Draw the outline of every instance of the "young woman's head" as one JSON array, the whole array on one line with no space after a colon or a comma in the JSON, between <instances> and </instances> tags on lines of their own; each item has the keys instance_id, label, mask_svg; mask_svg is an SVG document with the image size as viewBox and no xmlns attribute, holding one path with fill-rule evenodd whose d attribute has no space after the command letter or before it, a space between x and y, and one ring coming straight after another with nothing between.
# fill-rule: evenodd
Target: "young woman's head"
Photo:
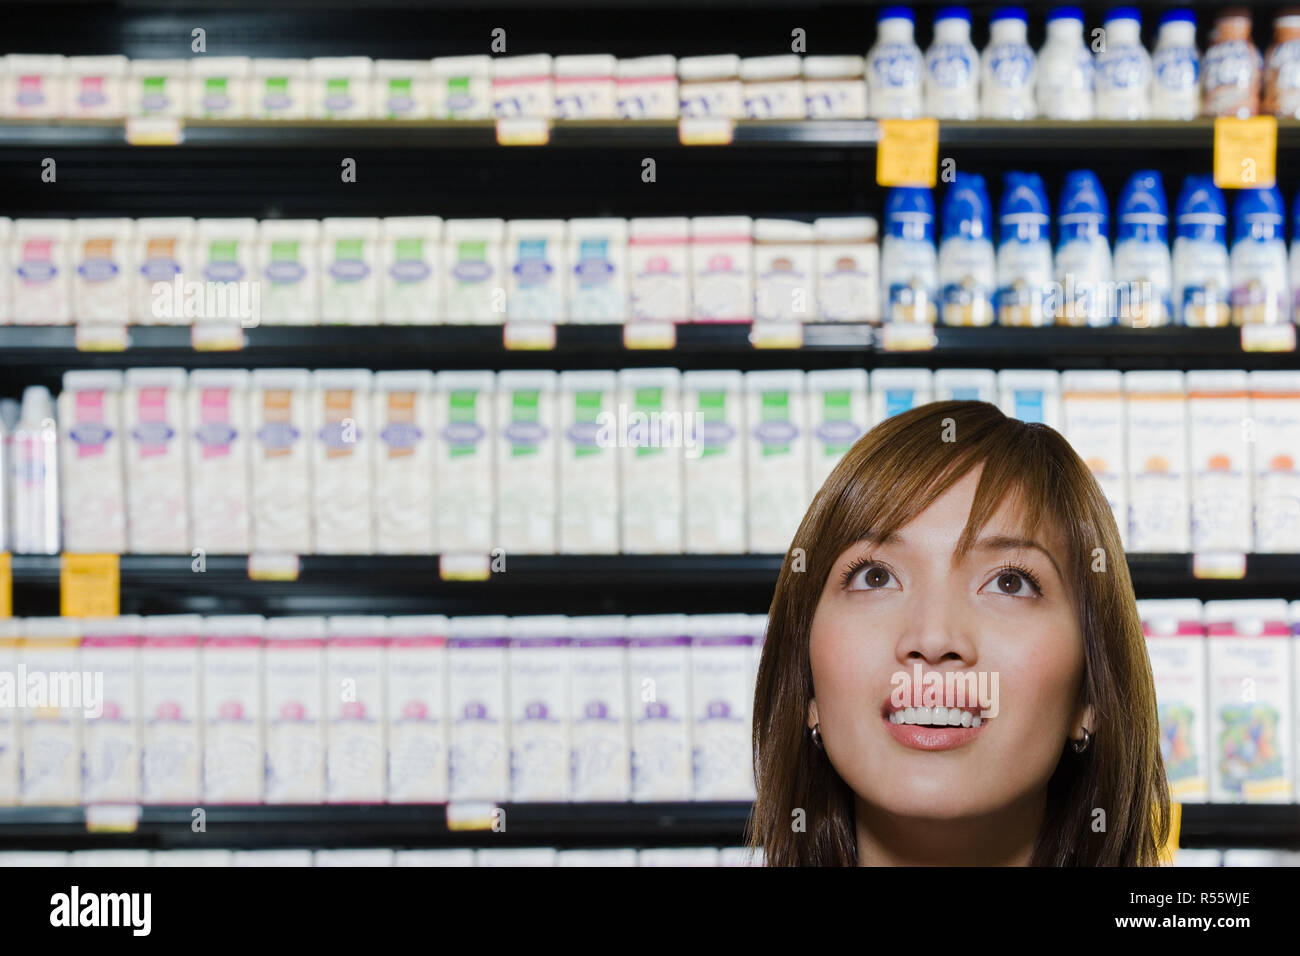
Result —
<instances>
[{"instance_id":1,"label":"young woman's head","mask_svg":"<svg viewBox=\"0 0 1300 956\"><path fill-rule=\"evenodd\" d=\"M1110 506L1086 466L1057 431L1008 418L990 403L936 402L888 419L858 441L829 476L804 518L779 576L758 677L753 738L758 794L751 823L752 838L770 865L940 864L1154 865L1168 832L1168 794L1159 748L1155 694L1128 570Z\"/></svg>"}]
</instances>

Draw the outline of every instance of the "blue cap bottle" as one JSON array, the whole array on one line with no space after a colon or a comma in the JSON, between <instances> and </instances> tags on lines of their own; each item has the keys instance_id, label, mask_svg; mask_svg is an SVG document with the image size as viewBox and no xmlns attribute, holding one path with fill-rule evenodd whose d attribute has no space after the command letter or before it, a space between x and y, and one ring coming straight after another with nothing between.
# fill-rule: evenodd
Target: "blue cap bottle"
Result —
<instances>
[{"instance_id":1,"label":"blue cap bottle","mask_svg":"<svg viewBox=\"0 0 1300 956\"><path fill-rule=\"evenodd\" d=\"M1168 241L1168 211L1162 177L1158 171L1142 170L1131 175L1122 192L1117 209L1117 230L1114 258L1115 279L1118 286L1120 323L1140 327L1166 326L1171 321L1170 294L1172 283L1172 265Z\"/></svg>"},{"instance_id":2,"label":"blue cap bottle","mask_svg":"<svg viewBox=\"0 0 1300 956\"><path fill-rule=\"evenodd\" d=\"M992 237L992 209L983 175L959 172L944 197L942 208L942 241L939 252L939 279L942 321L951 325L989 325L993 319L992 303L996 277L996 263Z\"/></svg>"},{"instance_id":3,"label":"blue cap bottle","mask_svg":"<svg viewBox=\"0 0 1300 956\"><path fill-rule=\"evenodd\" d=\"M1231 252L1232 312L1234 324L1281 324L1291 322L1287 253L1285 238L1285 205L1277 186L1240 190L1233 207L1233 243Z\"/></svg>"},{"instance_id":4,"label":"blue cap bottle","mask_svg":"<svg viewBox=\"0 0 1300 956\"><path fill-rule=\"evenodd\" d=\"M1067 325L1105 326L1113 322L1110 306L1114 297L1106 293L1112 274L1108 206L1101 182L1091 170L1076 170L1068 173L1058 202L1058 241L1055 257L1055 275L1061 298L1059 303L1053 303L1059 322Z\"/></svg>"},{"instance_id":5,"label":"blue cap bottle","mask_svg":"<svg viewBox=\"0 0 1300 956\"><path fill-rule=\"evenodd\" d=\"M894 187L887 194L885 208L885 226L881 254L881 278L884 291L886 320L893 322L921 322L932 323L936 321L937 256L934 244L935 209L932 194L928 188L912 187Z\"/></svg>"},{"instance_id":6,"label":"blue cap bottle","mask_svg":"<svg viewBox=\"0 0 1300 956\"><path fill-rule=\"evenodd\" d=\"M1000 325L1049 325L1055 317L1049 308L1048 293L1052 278L1052 259L1049 207L1042 179L1037 173L1009 172L1004 174L1003 191L999 205L998 225L999 243L997 254L997 314Z\"/></svg>"},{"instance_id":7,"label":"blue cap bottle","mask_svg":"<svg viewBox=\"0 0 1300 956\"><path fill-rule=\"evenodd\" d=\"M1177 323L1195 327L1214 327L1226 325L1230 319L1229 298L1230 285L1227 245L1227 212L1223 193L1215 184L1212 175L1191 175L1185 178L1175 209L1175 235L1172 260L1173 270L1172 304Z\"/></svg>"}]
</instances>

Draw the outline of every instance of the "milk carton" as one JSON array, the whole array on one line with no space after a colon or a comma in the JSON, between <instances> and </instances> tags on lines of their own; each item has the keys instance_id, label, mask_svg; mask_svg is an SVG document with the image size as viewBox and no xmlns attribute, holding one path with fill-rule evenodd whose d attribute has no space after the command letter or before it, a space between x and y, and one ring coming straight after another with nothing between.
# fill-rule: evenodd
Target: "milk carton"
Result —
<instances>
[{"instance_id":1,"label":"milk carton","mask_svg":"<svg viewBox=\"0 0 1300 956\"><path fill-rule=\"evenodd\" d=\"M321 313L320 288L322 280L320 264L320 224L314 220L266 220L261 223L257 254L258 272L262 279L260 293L261 321L268 325L308 325L316 323Z\"/></svg>"},{"instance_id":2,"label":"milk carton","mask_svg":"<svg viewBox=\"0 0 1300 956\"><path fill-rule=\"evenodd\" d=\"M309 441L311 422L310 372L300 369L256 369L252 376L250 423L255 443L250 450L252 499L252 545L255 552L311 553L312 549L312 460L314 441Z\"/></svg>"},{"instance_id":3,"label":"milk carton","mask_svg":"<svg viewBox=\"0 0 1300 956\"><path fill-rule=\"evenodd\" d=\"M748 57L741 60L740 75L743 82L744 114L747 118L772 120L783 119L803 120L806 108L801 77L802 69L801 59L798 55L788 54L776 56Z\"/></svg>"},{"instance_id":4,"label":"milk carton","mask_svg":"<svg viewBox=\"0 0 1300 956\"><path fill-rule=\"evenodd\" d=\"M1057 430L1061 428L1060 413L1061 391L1060 374L1054 371L1022 370L1002 370L998 375L1001 408L1005 415L1024 421L1046 424Z\"/></svg>"},{"instance_id":5,"label":"milk carton","mask_svg":"<svg viewBox=\"0 0 1300 956\"><path fill-rule=\"evenodd\" d=\"M311 87L311 100L310 115L315 118L352 120L370 118L373 63L369 57L350 56L346 57L315 57L308 62Z\"/></svg>"},{"instance_id":6,"label":"milk carton","mask_svg":"<svg viewBox=\"0 0 1300 956\"><path fill-rule=\"evenodd\" d=\"M326 620L320 617L297 616L267 619L264 631L265 714L266 728L266 803L321 803L325 796L325 654Z\"/></svg>"},{"instance_id":7,"label":"milk carton","mask_svg":"<svg viewBox=\"0 0 1300 956\"><path fill-rule=\"evenodd\" d=\"M1127 447L1129 467L1130 513L1128 548L1137 552L1187 552L1190 546L1187 415L1184 373L1175 371L1124 372L1127 418Z\"/></svg>"},{"instance_id":8,"label":"milk carton","mask_svg":"<svg viewBox=\"0 0 1300 956\"><path fill-rule=\"evenodd\" d=\"M496 405L497 445L496 451L497 529L496 544L508 553L549 554L555 551L557 497L557 454L555 392L558 377L552 371L504 371L497 375Z\"/></svg>"},{"instance_id":9,"label":"milk carton","mask_svg":"<svg viewBox=\"0 0 1300 956\"><path fill-rule=\"evenodd\" d=\"M691 633L691 698L693 765L693 797L697 800L752 800L755 791L751 739L752 686L749 673L750 656L753 639L750 633L750 616L745 614L690 615L688 626Z\"/></svg>"},{"instance_id":10,"label":"milk carton","mask_svg":"<svg viewBox=\"0 0 1300 956\"><path fill-rule=\"evenodd\" d=\"M755 319L778 321L813 321L817 318L815 256L815 230L812 224L790 220L758 219L753 224L754 243Z\"/></svg>"},{"instance_id":11,"label":"milk carton","mask_svg":"<svg viewBox=\"0 0 1300 956\"><path fill-rule=\"evenodd\" d=\"M1291 296L1288 281L1288 257L1285 239L1286 210L1278 188L1240 190L1234 206L1234 240L1231 251L1232 303L1234 324L1288 324L1292 323Z\"/></svg>"},{"instance_id":12,"label":"milk carton","mask_svg":"<svg viewBox=\"0 0 1300 956\"><path fill-rule=\"evenodd\" d=\"M669 54L618 60L617 68L617 115L625 119L674 119L678 117L679 102L676 58Z\"/></svg>"},{"instance_id":13,"label":"milk carton","mask_svg":"<svg viewBox=\"0 0 1300 956\"><path fill-rule=\"evenodd\" d=\"M829 217L815 220L813 224L817 242L816 259L817 295L820 317L823 321L878 322L881 316L880 250L877 241L877 222L872 217Z\"/></svg>"},{"instance_id":14,"label":"milk carton","mask_svg":"<svg viewBox=\"0 0 1300 956\"><path fill-rule=\"evenodd\" d=\"M683 463L681 425L680 372L674 368L649 369L633 368L619 371L619 443L622 511L621 516L622 552L627 553L680 553L682 549Z\"/></svg>"},{"instance_id":15,"label":"milk carton","mask_svg":"<svg viewBox=\"0 0 1300 956\"><path fill-rule=\"evenodd\" d=\"M62 55L10 54L4 55L3 63L5 86L4 104L0 112L10 117L32 119L57 117L64 102L66 60Z\"/></svg>"},{"instance_id":16,"label":"milk carton","mask_svg":"<svg viewBox=\"0 0 1300 956\"><path fill-rule=\"evenodd\" d=\"M197 369L190 373L186 418L187 471L192 545L206 553L247 553L250 549L251 504L250 497L249 457L255 443L250 426L249 393L249 373L245 370Z\"/></svg>"},{"instance_id":17,"label":"milk carton","mask_svg":"<svg viewBox=\"0 0 1300 956\"><path fill-rule=\"evenodd\" d=\"M11 287L15 277L12 264L13 252L13 221L7 217L0 217L0 324L8 324L11 319ZM3 81L3 77L0 73L0 85ZM0 68L4 62L0 58Z\"/></svg>"},{"instance_id":18,"label":"milk carton","mask_svg":"<svg viewBox=\"0 0 1300 956\"><path fill-rule=\"evenodd\" d=\"M613 119L616 115L616 86L617 58L606 53L580 56L556 56L553 61L555 109L556 118L585 120L596 119Z\"/></svg>"},{"instance_id":19,"label":"milk carton","mask_svg":"<svg viewBox=\"0 0 1300 956\"><path fill-rule=\"evenodd\" d=\"M572 774L570 794L573 801L627 801L630 797L631 778L628 706L626 619L619 616L586 616L570 618L571 647L570 682Z\"/></svg>"},{"instance_id":20,"label":"milk carton","mask_svg":"<svg viewBox=\"0 0 1300 956\"><path fill-rule=\"evenodd\" d=\"M25 805L44 806L78 804L82 798L82 733L86 708L62 695L38 699L28 694L23 697L26 706L17 711L20 758L19 802ZM38 673L45 676L47 688L52 688L51 680L63 675L75 675L80 681L68 681L74 690L80 682L81 704L88 704L95 687L93 680L88 684L80 666L80 645L81 622L73 618L26 618L18 627L20 642L17 653L18 672L31 677Z\"/></svg>"},{"instance_id":21,"label":"milk carton","mask_svg":"<svg viewBox=\"0 0 1300 956\"><path fill-rule=\"evenodd\" d=\"M933 374L933 400L938 401L981 401L999 405L1000 398L996 373L992 370L978 369L938 369Z\"/></svg>"},{"instance_id":22,"label":"milk carton","mask_svg":"<svg viewBox=\"0 0 1300 956\"><path fill-rule=\"evenodd\" d=\"M1062 431L1075 451L1089 468L1109 503L1123 544L1127 545L1129 534L1129 511L1125 432L1126 415L1121 372L1109 370L1071 371L1062 372Z\"/></svg>"},{"instance_id":23,"label":"milk carton","mask_svg":"<svg viewBox=\"0 0 1300 956\"><path fill-rule=\"evenodd\" d=\"M68 220L40 219L19 219L14 221L14 238L11 261L13 269L10 314L15 325L65 324L72 321L71 278L74 260L72 245L72 222Z\"/></svg>"},{"instance_id":24,"label":"milk carton","mask_svg":"<svg viewBox=\"0 0 1300 956\"><path fill-rule=\"evenodd\" d=\"M990 18L989 41L981 56L981 117L991 119L1029 120L1037 116L1035 91L1037 64L1033 50L1027 42L1027 15L1022 8L1004 7L994 11Z\"/></svg>"},{"instance_id":25,"label":"milk carton","mask_svg":"<svg viewBox=\"0 0 1300 956\"><path fill-rule=\"evenodd\" d=\"M126 88L126 101L127 115L133 117L156 117L179 118L185 115L187 104L187 84L190 62L187 58L131 60Z\"/></svg>"},{"instance_id":26,"label":"milk carton","mask_svg":"<svg viewBox=\"0 0 1300 956\"><path fill-rule=\"evenodd\" d=\"M940 316L946 325L991 325L994 319L993 300L996 289L996 253L993 245L992 212L983 175L961 172L945 194L941 209L942 235L938 255L938 277L940 302Z\"/></svg>"},{"instance_id":27,"label":"milk carton","mask_svg":"<svg viewBox=\"0 0 1300 956\"><path fill-rule=\"evenodd\" d=\"M372 439L369 443L372 452L373 502L375 529L375 552L382 554L429 554L435 551L434 487L435 431L434 373L427 371L385 371L375 373L373 380Z\"/></svg>"},{"instance_id":28,"label":"milk carton","mask_svg":"<svg viewBox=\"0 0 1300 956\"><path fill-rule=\"evenodd\" d=\"M451 723L450 780L450 799L494 801L506 799L508 792L509 753L507 691L508 618L499 616L453 617L448 624L449 719Z\"/></svg>"},{"instance_id":29,"label":"milk carton","mask_svg":"<svg viewBox=\"0 0 1300 956\"><path fill-rule=\"evenodd\" d=\"M1208 799L1210 772L1207 726L1208 681L1206 644L1201 602L1195 599L1176 600L1144 600L1138 602L1156 689L1161 751L1172 799L1181 803L1202 803Z\"/></svg>"},{"instance_id":30,"label":"milk carton","mask_svg":"<svg viewBox=\"0 0 1300 956\"><path fill-rule=\"evenodd\" d=\"M678 64L680 115L685 118L741 118L744 114L744 99L743 86L739 77L740 59L737 55L726 54L713 56L694 56L679 58Z\"/></svg>"},{"instance_id":31,"label":"milk carton","mask_svg":"<svg viewBox=\"0 0 1300 956\"><path fill-rule=\"evenodd\" d=\"M873 370L870 374L870 395L873 426L890 417L931 401L933 394L933 374L929 369L884 368Z\"/></svg>"},{"instance_id":32,"label":"milk carton","mask_svg":"<svg viewBox=\"0 0 1300 956\"><path fill-rule=\"evenodd\" d=\"M509 677L508 698L510 710L510 799L515 802L567 801L570 793L570 670L569 621L563 616L511 617L508 628L510 639L508 655Z\"/></svg>"},{"instance_id":33,"label":"milk carton","mask_svg":"<svg viewBox=\"0 0 1300 956\"><path fill-rule=\"evenodd\" d=\"M136 368L127 370L123 397L124 429L129 438L125 450L128 550L138 553L189 553L191 549L188 516L189 494L186 464L187 455L186 422L187 373L181 368Z\"/></svg>"},{"instance_id":34,"label":"milk carton","mask_svg":"<svg viewBox=\"0 0 1300 956\"><path fill-rule=\"evenodd\" d=\"M55 419L55 403L47 388L39 385L30 385L23 389L23 399L17 415L13 417L7 400L4 419L13 426L4 437L5 503L9 511L7 522L7 548L14 553L56 554L60 551L59 440Z\"/></svg>"},{"instance_id":35,"label":"milk carton","mask_svg":"<svg viewBox=\"0 0 1300 956\"><path fill-rule=\"evenodd\" d=\"M697 217L691 220L691 247L693 316L696 321L743 321L752 319L754 311L753 270L753 221L748 217Z\"/></svg>"},{"instance_id":36,"label":"milk carton","mask_svg":"<svg viewBox=\"0 0 1300 956\"><path fill-rule=\"evenodd\" d=\"M927 115L942 119L970 120L979 117L980 54L970 41L971 21L969 10L961 7L946 7L936 12L934 23L933 40L926 53L924 77L925 110Z\"/></svg>"},{"instance_id":37,"label":"milk carton","mask_svg":"<svg viewBox=\"0 0 1300 956\"><path fill-rule=\"evenodd\" d=\"M865 119L868 115L867 86L865 79L865 58L857 56L805 56L802 60L806 116L811 119Z\"/></svg>"},{"instance_id":38,"label":"milk carton","mask_svg":"<svg viewBox=\"0 0 1300 956\"><path fill-rule=\"evenodd\" d=\"M914 16L910 8L893 6L880 8L877 20L876 41L867 54L866 72L869 89L869 102L873 116L883 118L912 118L921 115L923 106L924 59L914 40Z\"/></svg>"},{"instance_id":39,"label":"milk carton","mask_svg":"<svg viewBox=\"0 0 1300 956\"><path fill-rule=\"evenodd\" d=\"M204 619L198 615L175 615L157 615L144 618L139 694L142 728L141 754L142 770L141 801L145 803L175 803L192 805L202 798L203 756L200 638Z\"/></svg>"},{"instance_id":40,"label":"milk carton","mask_svg":"<svg viewBox=\"0 0 1300 956\"><path fill-rule=\"evenodd\" d=\"M263 632L266 621L259 615L212 615L203 620L203 670L202 679L204 763L204 800L215 803L262 803L266 764L263 702Z\"/></svg>"},{"instance_id":41,"label":"milk carton","mask_svg":"<svg viewBox=\"0 0 1300 956\"><path fill-rule=\"evenodd\" d=\"M632 800L639 801L690 800L693 788L690 683L690 639L686 614L632 616L627 622L628 647L627 652L629 706L632 740Z\"/></svg>"},{"instance_id":42,"label":"milk carton","mask_svg":"<svg viewBox=\"0 0 1300 956\"><path fill-rule=\"evenodd\" d=\"M508 299L507 318L512 321L527 320L558 322L565 318L564 292L567 267L564 261L566 227L564 220L512 220L507 223L507 253Z\"/></svg>"},{"instance_id":43,"label":"milk carton","mask_svg":"<svg viewBox=\"0 0 1300 956\"><path fill-rule=\"evenodd\" d=\"M617 421L617 374L612 371L569 371L559 373L558 490L558 552L580 554L617 553L619 540L619 498L617 433L611 422Z\"/></svg>"},{"instance_id":44,"label":"milk carton","mask_svg":"<svg viewBox=\"0 0 1300 956\"><path fill-rule=\"evenodd\" d=\"M431 62L433 74L431 116L436 119L487 119L493 115L493 88L492 81L493 59L487 55L434 58Z\"/></svg>"},{"instance_id":45,"label":"milk carton","mask_svg":"<svg viewBox=\"0 0 1300 956\"><path fill-rule=\"evenodd\" d=\"M121 55L71 56L65 59L66 75L64 93L63 115L68 118L85 119L119 119L125 115L124 80L129 68L128 58Z\"/></svg>"},{"instance_id":46,"label":"milk carton","mask_svg":"<svg viewBox=\"0 0 1300 956\"><path fill-rule=\"evenodd\" d=\"M881 254L881 281L885 321L901 323L934 323L937 318L937 255L934 243L934 205L930 190L916 187L896 187L889 190L886 201L886 233Z\"/></svg>"},{"instance_id":47,"label":"milk carton","mask_svg":"<svg viewBox=\"0 0 1300 956\"><path fill-rule=\"evenodd\" d=\"M682 375L682 399L685 424L694 447L688 449L684 460L685 552L706 554L741 553L746 550L746 500L744 495L746 464L745 399L743 373L734 370L704 371L691 370Z\"/></svg>"},{"instance_id":48,"label":"milk carton","mask_svg":"<svg viewBox=\"0 0 1300 956\"><path fill-rule=\"evenodd\" d=\"M130 317L131 263L126 257L130 254L133 224L130 219L79 219L74 221L72 292L73 317L80 322L107 322L125 324Z\"/></svg>"},{"instance_id":49,"label":"milk carton","mask_svg":"<svg viewBox=\"0 0 1300 956\"><path fill-rule=\"evenodd\" d=\"M79 665L83 673L103 674L103 692L100 713L84 715L82 796L87 803L134 803L140 800L140 717L138 702L142 619L135 616L84 619Z\"/></svg>"},{"instance_id":50,"label":"milk carton","mask_svg":"<svg viewBox=\"0 0 1300 956\"><path fill-rule=\"evenodd\" d=\"M870 412L868 394L868 375L864 369L813 370L807 374L810 464L809 499L820 489L834 467L848 450L870 428Z\"/></svg>"},{"instance_id":51,"label":"milk carton","mask_svg":"<svg viewBox=\"0 0 1300 956\"><path fill-rule=\"evenodd\" d=\"M1290 637L1286 602L1282 600L1258 601L1209 601L1204 606L1209 641L1211 774L1210 798L1213 803L1285 803L1292 800L1294 716Z\"/></svg>"},{"instance_id":52,"label":"milk carton","mask_svg":"<svg viewBox=\"0 0 1300 956\"><path fill-rule=\"evenodd\" d=\"M194 318L175 308L175 289L179 287L183 295L186 282L198 280L199 274L193 263L195 219L180 218L143 218L136 220L132 252L127 258L131 265L130 277L131 313L133 323L144 325L161 324L187 324Z\"/></svg>"},{"instance_id":53,"label":"milk carton","mask_svg":"<svg viewBox=\"0 0 1300 956\"><path fill-rule=\"evenodd\" d=\"M493 58L491 62L492 75L493 111L497 118L523 117L549 119L555 115L555 99L552 75L552 57L548 54Z\"/></svg>"},{"instance_id":54,"label":"milk carton","mask_svg":"<svg viewBox=\"0 0 1300 956\"><path fill-rule=\"evenodd\" d=\"M1223 326L1230 323L1230 300L1231 284L1227 244L1227 211L1222 192L1209 175L1193 175L1186 178L1176 207L1176 234L1172 256L1173 291L1172 298L1176 318L1183 324L1196 327Z\"/></svg>"},{"instance_id":55,"label":"milk carton","mask_svg":"<svg viewBox=\"0 0 1300 956\"><path fill-rule=\"evenodd\" d=\"M570 219L567 226L566 280L562 300L567 303L567 320L577 323L622 323L628 317L628 220L612 218Z\"/></svg>"},{"instance_id":56,"label":"milk carton","mask_svg":"<svg viewBox=\"0 0 1300 956\"><path fill-rule=\"evenodd\" d=\"M445 224L442 266L446 323L455 324L499 324L505 319L506 289L504 245L506 225L503 219L480 219L476 220L447 220Z\"/></svg>"},{"instance_id":57,"label":"milk carton","mask_svg":"<svg viewBox=\"0 0 1300 956\"><path fill-rule=\"evenodd\" d=\"M690 220L685 218L642 218L630 220L627 263L630 296L631 318L661 321L685 321L691 317L691 294L689 256Z\"/></svg>"},{"instance_id":58,"label":"milk carton","mask_svg":"<svg viewBox=\"0 0 1300 956\"><path fill-rule=\"evenodd\" d=\"M19 803L21 750L19 734L21 717L16 707L0 708L0 807ZM21 642L22 620L10 617L0 619L0 673L17 674Z\"/></svg>"},{"instance_id":59,"label":"milk carton","mask_svg":"<svg viewBox=\"0 0 1300 956\"><path fill-rule=\"evenodd\" d=\"M193 260L197 274L193 277L204 281L203 296L195 320L244 321L253 317L245 314L250 295L255 289L260 297L260 284L254 285L251 280L257 277L257 251L258 221L250 218L237 219L201 219L196 221L196 236Z\"/></svg>"},{"instance_id":60,"label":"milk carton","mask_svg":"<svg viewBox=\"0 0 1300 956\"><path fill-rule=\"evenodd\" d=\"M375 803L385 800L387 780L387 748L385 739L386 705L384 698L386 629L387 620L381 616L329 617L326 653L327 678L326 683L327 743L326 759L327 801L334 803Z\"/></svg>"},{"instance_id":61,"label":"milk carton","mask_svg":"<svg viewBox=\"0 0 1300 956\"><path fill-rule=\"evenodd\" d=\"M446 802L448 786L447 635L448 622L444 616L394 616L388 621L387 677L388 803L423 803Z\"/></svg>"},{"instance_id":62,"label":"milk carton","mask_svg":"<svg viewBox=\"0 0 1300 956\"><path fill-rule=\"evenodd\" d=\"M85 370L65 372L59 397L61 500L63 549L68 552L123 553L126 549L126 508L123 459L125 453L121 401L123 375L120 371Z\"/></svg>"},{"instance_id":63,"label":"milk carton","mask_svg":"<svg viewBox=\"0 0 1300 956\"><path fill-rule=\"evenodd\" d=\"M753 371L745 373L747 438L746 443L748 544L751 551L761 553L783 553L787 550L811 499L808 482L809 455L808 416L805 373L795 370L783 371Z\"/></svg>"},{"instance_id":64,"label":"milk carton","mask_svg":"<svg viewBox=\"0 0 1300 956\"><path fill-rule=\"evenodd\" d=\"M1285 371L1251 371L1249 375L1251 415L1255 425L1254 466L1254 550L1261 553L1300 552L1300 467L1297 463L1300 446L1300 373Z\"/></svg>"},{"instance_id":65,"label":"milk carton","mask_svg":"<svg viewBox=\"0 0 1300 956\"><path fill-rule=\"evenodd\" d=\"M379 281L377 275L379 240L379 220L363 218L327 218L322 220L321 277L321 318L323 322L356 325L377 325Z\"/></svg>"},{"instance_id":66,"label":"milk carton","mask_svg":"<svg viewBox=\"0 0 1300 956\"><path fill-rule=\"evenodd\" d=\"M1251 411L1245 371L1192 371L1187 373L1188 404L1187 409L1191 475L1191 549L1196 552L1221 550L1239 552L1252 551L1252 518L1253 514L1251 445L1246 440L1245 427Z\"/></svg>"},{"instance_id":67,"label":"milk carton","mask_svg":"<svg viewBox=\"0 0 1300 956\"><path fill-rule=\"evenodd\" d=\"M380 300L378 317L383 324L433 324L442 317L440 289L442 221L439 217L424 217L391 217L381 220L381 236L379 260L380 278Z\"/></svg>"},{"instance_id":68,"label":"milk carton","mask_svg":"<svg viewBox=\"0 0 1300 956\"><path fill-rule=\"evenodd\" d=\"M192 118L211 119L244 119L249 113L249 95L251 60L243 56L220 57L198 56L189 61L189 67L186 115Z\"/></svg>"},{"instance_id":69,"label":"milk carton","mask_svg":"<svg viewBox=\"0 0 1300 956\"><path fill-rule=\"evenodd\" d=\"M411 60L379 59L374 61L371 99L372 115L380 119L393 120L407 120L428 119L432 114L432 79L429 61Z\"/></svg>"},{"instance_id":70,"label":"milk carton","mask_svg":"<svg viewBox=\"0 0 1300 956\"><path fill-rule=\"evenodd\" d=\"M324 369L313 372L312 414L312 491L313 539L316 553L369 554L375 549L372 505L372 445L375 440L371 423L371 372L364 369Z\"/></svg>"},{"instance_id":71,"label":"milk carton","mask_svg":"<svg viewBox=\"0 0 1300 956\"><path fill-rule=\"evenodd\" d=\"M299 120L308 117L310 98L309 66L307 59L286 59L254 58L252 62L249 89L249 109L251 118L262 120Z\"/></svg>"},{"instance_id":72,"label":"milk carton","mask_svg":"<svg viewBox=\"0 0 1300 956\"><path fill-rule=\"evenodd\" d=\"M490 372L439 372L435 416L436 529L435 538L442 552L487 552L496 546L494 520L495 494L493 394L496 376Z\"/></svg>"}]
</instances>

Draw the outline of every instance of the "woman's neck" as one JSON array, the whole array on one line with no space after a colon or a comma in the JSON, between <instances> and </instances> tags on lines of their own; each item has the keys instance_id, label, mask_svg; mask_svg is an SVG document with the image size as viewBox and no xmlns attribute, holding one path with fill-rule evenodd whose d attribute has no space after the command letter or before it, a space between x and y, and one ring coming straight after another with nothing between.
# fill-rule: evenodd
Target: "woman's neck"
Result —
<instances>
[{"instance_id":1,"label":"woman's neck","mask_svg":"<svg viewBox=\"0 0 1300 956\"><path fill-rule=\"evenodd\" d=\"M1046 811L1046 795L1044 791L990 814L953 820L938 820L894 815L866 805L859 799L854 803L859 866L1029 866Z\"/></svg>"}]
</instances>

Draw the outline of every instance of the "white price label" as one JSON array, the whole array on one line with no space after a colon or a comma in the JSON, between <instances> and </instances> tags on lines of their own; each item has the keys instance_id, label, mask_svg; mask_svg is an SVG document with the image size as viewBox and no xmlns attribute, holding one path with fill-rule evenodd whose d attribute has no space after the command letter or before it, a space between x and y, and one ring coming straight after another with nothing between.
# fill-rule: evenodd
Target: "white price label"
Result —
<instances>
[{"instance_id":1,"label":"white price label","mask_svg":"<svg viewBox=\"0 0 1300 956\"><path fill-rule=\"evenodd\" d=\"M511 350L553 350L556 346L556 326L550 323L536 322L509 322L504 325L503 337L505 348Z\"/></svg>"},{"instance_id":2,"label":"white price label","mask_svg":"<svg viewBox=\"0 0 1300 956\"><path fill-rule=\"evenodd\" d=\"M1219 579L1236 580L1243 579L1246 574L1247 557L1245 553L1237 552L1202 552L1193 554L1193 577L1199 579Z\"/></svg>"},{"instance_id":3,"label":"white price label","mask_svg":"<svg viewBox=\"0 0 1300 956\"><path fill-rule=\"evenodd\" d=\"M192 347L197 351L233 351L242 349L246 343L244 331L241 325L237 322L199 321L191 325L191 335Z\"/></svg>"},{"instance_id":4,"label":"white price label","mask_svg":"<svg viewBox=\"0 0 1300 956\"><path fill-rule=\"evenodd\" d=\"M629 349L657 349L664 350L673 349L676 344L676 327L674 323L668 322L639 321L626 323L623 328L624 346Z\"/></svg>"},{"instance_id":5,"label":"white price label","mask_svg":"<svg viewBox=\"0 0 1300 956\"><path fill-rule=\"evenodd\" d=\"M882 327L881 344L884 351L912 351L933 349L938 342L933 325L922 323L887 323Z\"/></svg>"},{"instance_id":6,"label":"white price label","mask_svg":"<svg viewBox=\"0 0 1300 956\"><path fill-rule=\"evenodd\" d=\"M550 122L544 118L519 117L496 119L496 137L499 145L508 146L528 146L545 145L549 142Z\"/></svg>"},{"instance_id":7,"label":"white price label","mask_svg":"<svg viewBox=\"0 0 1300 956\"><path fill-rule=\"evenodd\" d=\"M128 117L125 124L125 138L130 145L153 146L171 146L180 145L184 139L184 130L182 120L177 117Z\"/></svg>"},{"instance_id":8,"label":"white price label","mask_svg":"<svg viewBox=\"0 0 1300 956\"><path fill-rule=\"evenodd\" d=\"M1282 352L1294 352L1296 348L1296 326L1290 323L1275 325L1251 324L1243 325L1241 329L1241 342L1243 351Z\"/></svg>"},{"instance_id":9,"label":"white price label","mask_svg":"<svg viewBox=\"0 0 1300 956\"><path fill-rule=\"evenodd\" d=\"M682 145L728 145L734 141L734 119L722 117L684 117L679 120L679 139Z\"/></svg>"},{"instance_id":10,"label":"white price label","mask_svg":"<svg viewBox=\"0 0 1300 956\"><path fill-rule=\"evenodd\" d=\"M797 349L803 346L803 324L796 322L757 321L753 323L749 337L751 344L756 348L781 349Z\"/></svg>"},{"instance_id":11,"label":"white price label","mask_svg":"<svg viewBox=\"0 0 1300 956\"><path fill-rule=\"evenodd\" d=\"M75 329L75 345L79 351L124 351L129 345L129 330L125 324L105 323L79 323Z\"/></svg>"},{"instance_id":12,"label":"white price label","mask_svg":"<svg viewBox=\"0 0 1300 956\"><path fill-rule=\"evenodd\" d=\"M248 574L250 579L264 581L296 581L300 572L300 560L297 554L263 553L253 553L248 556Z\"/></svg>"}]
</instances>

